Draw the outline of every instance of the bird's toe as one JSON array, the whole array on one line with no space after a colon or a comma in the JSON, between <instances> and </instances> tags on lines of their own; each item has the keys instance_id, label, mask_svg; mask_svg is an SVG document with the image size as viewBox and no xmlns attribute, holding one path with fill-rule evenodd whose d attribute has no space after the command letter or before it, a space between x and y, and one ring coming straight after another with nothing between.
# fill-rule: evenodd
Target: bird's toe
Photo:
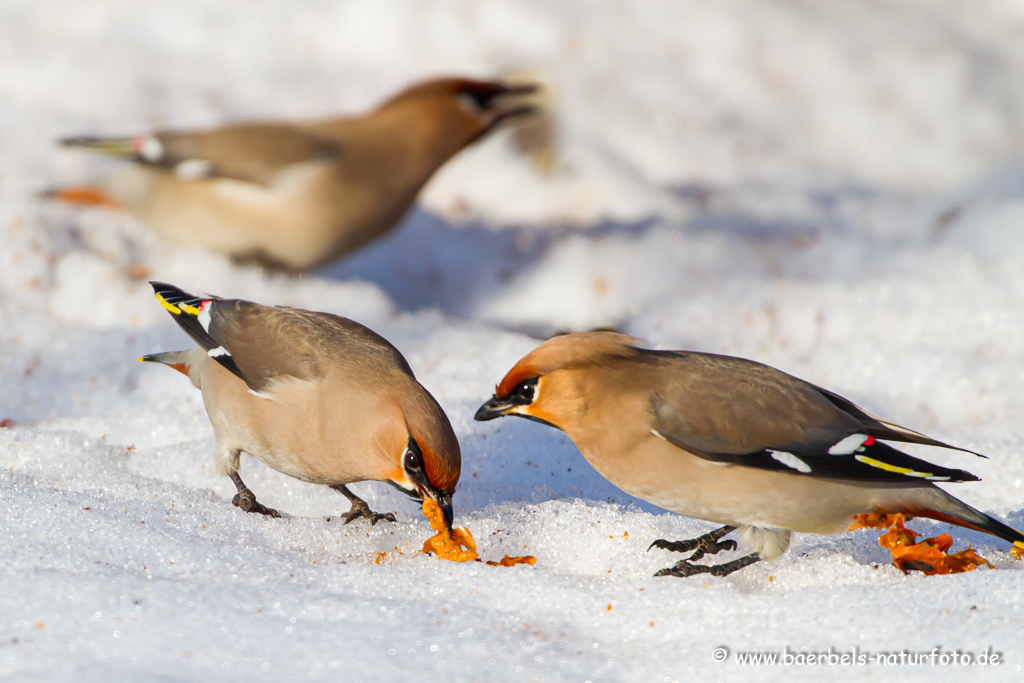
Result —
<instances>
[{"instance_id":1,"label":"bird's toe","mask_svg":"<svg viewBox=\"0 0 1024 683\"><path fill-rule=\"evenodd\" d=\"M370 521L371 525L374 525L381 520L395 522L396 519L393 513L377 513L371 510L364 501L358 499L352 502L352 506L349 511L340 515L344 520L344 524L348 524L353 521L360 518L364 518Z\"/></svg>"},{"instance_id":2,"label":"bird's toe","mask_svg":"<svg viewBox=\"0 0 1024 683\"><path fill-rule=\"evenodd\" d=\"M691 540L685 541L669 541L665 539L657 539L649 546L648 551L655 547L673 552L688 552L695 549L698 545L695 541Z\"/></svg>"},{"instance_id":3,"label":"bird's toe","mask_svg":"<svg viewBox=\"0 0 1024 683\"><path fill-rule=\"evenodd\" d=\"M281 516L277 510L267 507L259 503L252 492L248 490L235 494L232 500L233 505L248 513L258 513L273 518L280 518Z\"/></svg>"}]
</instances>

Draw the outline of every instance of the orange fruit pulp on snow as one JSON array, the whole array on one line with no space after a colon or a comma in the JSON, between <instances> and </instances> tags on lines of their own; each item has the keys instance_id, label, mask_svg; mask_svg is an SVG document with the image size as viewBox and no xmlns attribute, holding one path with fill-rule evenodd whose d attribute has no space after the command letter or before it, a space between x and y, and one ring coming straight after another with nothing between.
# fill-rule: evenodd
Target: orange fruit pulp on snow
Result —
<instances>
[{"instance_id":1,"label":"orange fruit pulp on snow","mask_svg":"<svg viewBox=\"0 0 1024 683\"><path fill-rule=\"evenodd\" d=\"M463 527L456 528L450 533L445 524L441 508L432 498L426 497L423 502L422 512L428 519L432 529L438 532L425 542L421 552L428 553L435 553L440 558L458 562L464 562L477 559L476 544L471 533Z\"/></svg>"},{"instance_id":2,"label":"orange fruit pulp on snow","mask_svg":"<svg viewBox=\"0 0 1024 683\"><path fill-rule=\"evenodd\" d=\"M450 532L445 525L442 511L436 501L428 497L423 500L422 512L429 521L432 529L438 533L425 542L421 552L426 553L434 553L440 558L458 562L464 562L478 559L475 540L469 530L463 527L459 527ZM508 567L520 564L534 565L538 559L532 556L512 557L505 555L499 562L488 561L487 565Z\"/></svg>"},{"instance_id":3,"label":"orange fruit pulp on snow","mask_svg":"<svg viewBox=\"0 0 1024 683\"><path fill-rule=\"evenodd\" d=\"M921 571L928 575L966 572L983 565L993 567L990 563L980 556L971 548L951 554L948 552L953 542L950 534L943 534L917 542L919 533L904 527L904 522L911 517L899 513L890 515L882 513L857 515L851 529L868 528L882 528L891 527L878 540L879 545L891 551L894 565L903 572Z\"/></svg>"}]
</instances>

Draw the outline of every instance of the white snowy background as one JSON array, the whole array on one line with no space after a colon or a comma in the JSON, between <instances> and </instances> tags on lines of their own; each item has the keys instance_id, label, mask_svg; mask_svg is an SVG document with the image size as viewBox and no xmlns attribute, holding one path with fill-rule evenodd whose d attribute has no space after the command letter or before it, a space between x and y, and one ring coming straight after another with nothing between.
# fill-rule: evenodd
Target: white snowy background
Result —
<instances>
[{"instance_id":1,"label":"white snowy background","mask_svg":"<svg viewBox=\"0 0 1024 683\"><path fill-rule=\"evenodd\" d=\"M830 537L798 536L786 556L724 578L651 578L677 558L646 548L654 538L687 538L711 528L631 499L597 476L563 434L519 419L475 424L471 415L512 363L552 332L610 325L659 345L748 356L834 389L877 413L990 456L914 451L983 476L983 482L949 487L970 503L1024 528L1024 6L1014 0L959 1L383 2L4 0L0 12L0 417L17 423L0 431L0 679L15 681L230 680L461 681L902 680L1021 680L1024 655L1024 569L998 540L921 520L910 525L929 535L952 530L959 549L971 543L998 568L945 577L900 574L869 531ZM126 214L48 204L38 191L99 178L113 163L55 147L55 138L76 134L133 134L160 127L197 127L244 119L312 117L359 111L418 78L450 73L483 76L526 72L551 84L558 125L557 162L549 176L538 172L504 132L458 156L426 188L419 207L390 238L322 272L297 278L269 274L196 249L169 247ZM229 504L234 487L211 468L214 438L197 391L179 374L132 360L145 352L186 347L188 341L153 298L145 279L167 280L189 290L342 313L393 340L448 413L463 446L464 470L455 503L457 522L473 530L485 559L533 553L537 566L508 568L442 562L415 552L430 531L414 505L382 484L356 485L374 508L398 512L396 525L325 521L348 507L335 492L286 478L245 457L242 474L261 501L285 513L277 520L244 514ZM933 650L1003 653L996 667L742 667L735 653L788 648L792 652ZM711 658L717 645L732 652L723 664Z\"/></svg>"}]
</instances>

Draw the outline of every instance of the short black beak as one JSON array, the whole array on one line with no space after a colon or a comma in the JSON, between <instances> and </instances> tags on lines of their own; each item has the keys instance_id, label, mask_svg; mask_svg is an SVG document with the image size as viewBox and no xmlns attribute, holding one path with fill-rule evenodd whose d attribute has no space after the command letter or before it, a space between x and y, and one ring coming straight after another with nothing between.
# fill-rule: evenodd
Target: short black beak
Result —
<instances>
[{"instance_id":1,"label":"short black beak","mask_svg":"<svg viewBox=\"0 0 1024 683\"><path fill-rule=\"evenodd\" d=\"M441 508L447 528L451 532L454 528L453 523L454 517L452 504L450 496L446 496L447 501L443 503L439 503L439 507Z\"/></svg>"},{"instance_id":2,"label":"short black beak","mask_svg":"<svg viewBox=\"0 0 1024 683\"><path fill-rule=\"evenodd\" d=\"M479 408L473 417L477 421L489 421L503 416L507 414L515 407L513 403L494 395Z\"/></svg>"},{"instance_id":3,"label":"short black beak","mask_svg":"<svg viewBox=\"0 0 1024 683\"><path fill-rule=\"evenodd\" d=\"M539 87L535 84L507 85L496 83L484 88L470 88L462 91L461 94L471 98L480 111L482 127L479 131L469 142L474 142L506 120L539 113L540 109L535 105L521 99L538 91Z\"/></svg>"},{"instance_id":4,"label":"short black beak","mask_svg":"<svg viewBox=\"0 0 1024 683\"><path fill-rule=\"evenodd\" d=\"M523 85L506 86L496 92L487 104L493 115L492 126L507 119L527 115L537 114L539 110L536 106L527 102L517 102L517 97L534 94L540 89L536 84L521 84Z\"/></svg>"}]
</instances>

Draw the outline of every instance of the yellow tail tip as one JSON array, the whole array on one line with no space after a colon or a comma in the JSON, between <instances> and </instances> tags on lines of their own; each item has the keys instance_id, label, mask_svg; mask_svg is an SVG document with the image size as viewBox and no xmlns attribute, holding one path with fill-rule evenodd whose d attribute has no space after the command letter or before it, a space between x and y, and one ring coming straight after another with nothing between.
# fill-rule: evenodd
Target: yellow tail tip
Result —
<instances>
[{"instance_id":1,"label":"yellow tail tip","mask_svg":"<svg viewBox=\"0 0 1024 683\"><path fill-rule=\"evenodd\" d=\"M182 309L166 301L166 299L159 293L155 293L155 297L162 306L167 310L174 315L181 315Z\"/></svg>"},{"instance_id":2,"label":"yellow tail tip","mask_svg":"<svg viewBox=\"0 0 1024 683\"><path fill-rule=\"evenodd\" d=\"M143 362L145 361L144 357L139 357L135 359L135 360L139 362Z\"/></svg>"}]
</instances>

